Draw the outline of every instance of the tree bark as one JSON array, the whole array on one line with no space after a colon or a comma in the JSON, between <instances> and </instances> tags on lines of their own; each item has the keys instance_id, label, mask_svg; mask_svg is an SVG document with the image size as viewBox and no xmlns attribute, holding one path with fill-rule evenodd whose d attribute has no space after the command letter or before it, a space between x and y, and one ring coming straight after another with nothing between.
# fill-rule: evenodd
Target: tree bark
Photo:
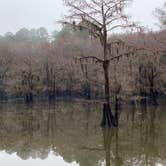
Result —
<instances>
[{"instance_id":1,"label":"tree bark","mask_svg":"<svg viewBox=\"0 0 166 166\"><path fill-rule=\"evenodd\" d=\"M25 102L28 103L32 103L33 101L33 95L30 91L30 93L25 94Z\"/></svg>"},{"instance_id":2,"label":"tree bark","mask_svg":"<svg viewBox=\"0 0 166 166\"><path fill-rule=\"evenodd\" d=\"M151 86L150 89L150 104L154 105L158 105L157 98L158 95L156 89L155 91L153 86Z\"/></svg>"},{"instance_id":3,"label":"tree bark","mask_svg":"<svg viewBox=\"0 0 166 166\"><path fill-rule=\"evenodd\" d=\"M103 44L103 48L104 58L103 64L104 78L105 83L104 84L104 95L105 95L104 97L105 99L103 107L103 116L101 124L102 128L103 127L109 128L117 125L115 123L114 116L112 114L110 104L110 96L109 79L109 66L110 62L107 57L108 50L107 49L107 31L105 19L106 19L104 13L103 14L103 42L102 40ZM103 8L102 11L104 11Z\"/></svg>"},{"instance_id":4,"label":"tree bark","mask_svg":"<svg viewBox=\"0 0 166 166\"><path fill-rule=\"evenodd\" d=\"M104 88L105 94L105 103L107 103L110 107L110 98L109 100L110 96L109 79L109 60L108 62L107 60L103 62L103 68L104 72L105 84Z\"/></svg>"},{"instance_id":5,"label":"tree bark","mask_svg":"<svg viewBox=\"0 0 166 166\"><path fill-rule=\"evenodd\" d=\"M117 127L118 123L117 123L115 118L112 114L110 107L111 106L107 103L104 103L103 106L103 116L101 124L102 127L105 128Z\"/></svg>"}]
</instances>

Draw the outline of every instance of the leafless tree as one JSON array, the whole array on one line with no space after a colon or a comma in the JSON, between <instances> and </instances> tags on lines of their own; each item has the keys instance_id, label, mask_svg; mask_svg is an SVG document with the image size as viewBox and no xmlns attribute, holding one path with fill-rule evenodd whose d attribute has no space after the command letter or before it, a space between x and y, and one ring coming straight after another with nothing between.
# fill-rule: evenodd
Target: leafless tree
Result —
<instances>
[{"instance_id":1,"label":"leafless tree","mask_svg":"<svg viewBox=\"0 0 166 166\"><path fill-rule=\"evenodd\" d=\"M82 61L92 60L102 65L104 73L104 77L105 83L104 87L105 97L104 107L105 113L103 121L103 125L110 126L108 127L112 126L113 122L112 120L113 118L110 107L110 99L109 70L110 62L119 58L127 54L128 55L129 54L129 50L127 50L128 52L122 55L118 53L119 49L115 48L114 50L116 50L118 54L113 54L116 52L112 51L112 45L120 45L120 43L122 48L125 44L122 42L116 41L118 42L114 41L113 42L108 40L109 36L110 33L114 30L120 28L131 28L136 26L134 24L129 22L127 15L126 16L124 12L125 6L130 2L127 0L89 0L91 1L83 0L84 1L78 0L75 1L71 0L65 0L65 4L69 7L69 13L70 11L69 18L77 19L73 23L63 22L64 24L71 25L76 29L76 28L81 29L79 30L85 29L90 33L93 38L95 38L99 39L103 50L103 53L101 57L93 56L89 55L85 56L81 56L80 59ZM78 24L77 20L81 20ZM110 52L108 51L111 50Z\"/></svg>"}]
</instances>

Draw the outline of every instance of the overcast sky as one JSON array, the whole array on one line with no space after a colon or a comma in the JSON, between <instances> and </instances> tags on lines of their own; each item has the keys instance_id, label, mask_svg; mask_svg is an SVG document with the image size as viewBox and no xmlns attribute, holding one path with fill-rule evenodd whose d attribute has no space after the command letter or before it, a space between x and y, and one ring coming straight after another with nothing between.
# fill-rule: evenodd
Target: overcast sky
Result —
<instances>
[{"instance_id":1,"label":"overcast sky","mask_svg":"<svg viewBox=\"0 0 166 166\"><path fill-rule=\"evenodd\" d=\"M0 34L3 34L9 31L14 32L18 31L20 28L25 27L29 29L32 28L37 28L42 26L46 27L49 31L50 32L56 29L58 30L59 28L57 24L56 26L56 21L60 19L63 15L65 11L65 9L63 5L62 0L0 0ZM156 8L154 7L159 7L163 5L164 1L165 0L134 0L128 11L134 20L141 23L141 24L145 26L149 26L149 28L155 28L154 24L158 21L157 20L152 14L152 11Z\"/></svg>"}]
</instances>

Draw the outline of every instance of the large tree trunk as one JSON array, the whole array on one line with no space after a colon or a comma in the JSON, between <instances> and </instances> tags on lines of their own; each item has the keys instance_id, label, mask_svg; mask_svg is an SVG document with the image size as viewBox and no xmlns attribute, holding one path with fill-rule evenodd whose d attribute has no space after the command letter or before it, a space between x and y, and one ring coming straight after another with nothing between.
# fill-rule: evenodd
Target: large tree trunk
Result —
<instances>
[{"instance_id":1,"label":"large tree trunk","mask_svg":"<svg viewBox=\"0 0 166 166\"><path fill-rule=\"evenodd\" d=\"M107 33L106 18L104 13L104 9L102 5L103 24L103 39L102 37L101 43L103 46L104 59L103 64L104 77L105 81L105 87L104 85L105 91L104 90L105 94L105 99L103 107L103 117L101 125L102 127L106 127L110 128L111 127L116 126L115 121L115 119L113 115L112 114L110 104L110 96L109 79L109 67L110 61L107 56L108 56L108 50L107 45L108 47L107 43L108 45L107 37Z\"/></svg>"},{"instance_id":2,"label":"large tree trunk","mask_svg":"<svg viewBox=\"0 0 166 166\"><path fill-rule=\"evenodd\" d=\"M105 85L105 99L103 107L103 116L101 124L102 127L111 128L109 127L117 126L117 124L116 124L114 116L112 114L110 104L110 96L109 81L109 61L104 61L103 66L104 71Z\"/></svg>"},{"instance_id":3,"label":"large tree trunk","mask_svg":"<svg viewBox=\"0 0 166 166\"><path fill-rule=\"evenodd\" d=\"M33 95L30 91L29 93L25 94L25 102L28 103L32 103L33 101Z\"/></svg>"},{"instance_id":4,"label":"large tree trunk","mask_svg":"<svg viewBox=\"0 0 166 166\"><path fill-rule=\"evenodd\" d=\"M103 66L104 73L105 83L105 101L108 105L109 107L110 105L110 100L109 97L110 99L110 95L109 80L109 70L108 72L109 68L109 61L104 61Z\"/></svg>"}]
</instances>

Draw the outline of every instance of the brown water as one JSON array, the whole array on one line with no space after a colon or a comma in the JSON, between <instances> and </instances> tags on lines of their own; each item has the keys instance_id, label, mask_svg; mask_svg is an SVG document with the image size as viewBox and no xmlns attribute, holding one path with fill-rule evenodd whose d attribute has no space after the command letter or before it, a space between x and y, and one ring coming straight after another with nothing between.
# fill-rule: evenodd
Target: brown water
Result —
<instances>
[{"instance_id":1,"label":"brown water","mask_svg":"<svg viewBox=\"0 0 166 166\"><path fill-rule=\"evenodd\" d=\"M141 108L139 105L137 108L131 107L123 108L120 115L119 128L115 129L104 129L100 128L101 114L101 105L76 102L57 102L52 104L44 103L40 103L29 106L19 103L8 103L0 104L0 165L5 166L53 166L166 166L166 112L164 104L155 108L153 107Z\"/></svg>"}]
</instances>

